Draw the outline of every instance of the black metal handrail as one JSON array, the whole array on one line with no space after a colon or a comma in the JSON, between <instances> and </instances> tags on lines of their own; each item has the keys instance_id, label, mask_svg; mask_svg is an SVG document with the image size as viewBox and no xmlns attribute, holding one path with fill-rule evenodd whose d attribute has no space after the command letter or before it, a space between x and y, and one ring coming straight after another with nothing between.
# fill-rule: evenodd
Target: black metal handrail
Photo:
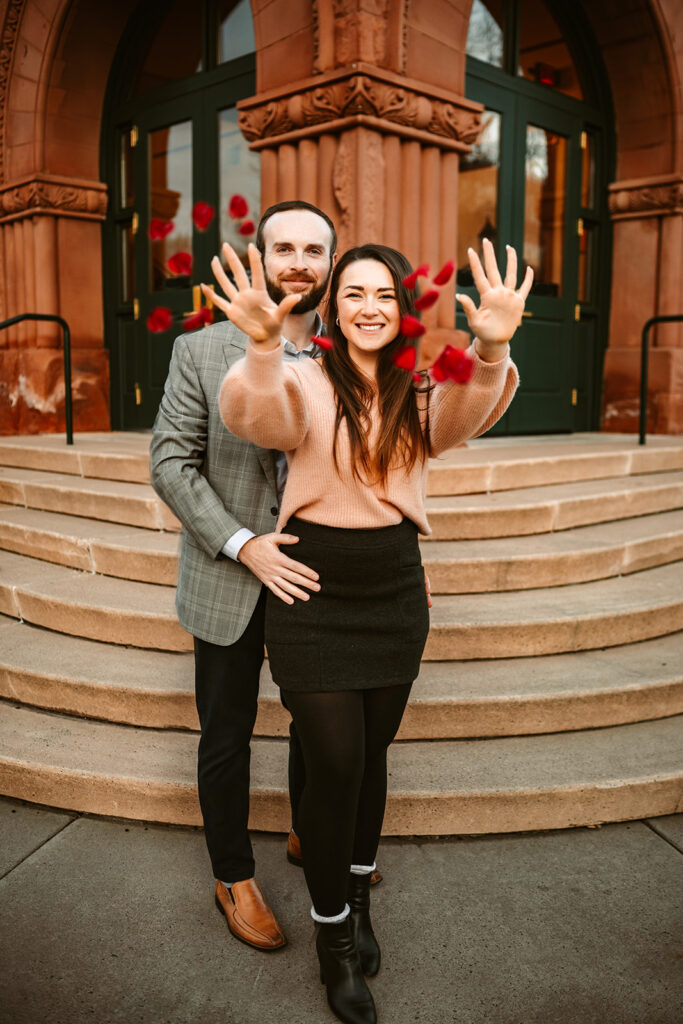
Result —
<instances>
[{"instance_id":1,"label":"black metal handrail","mask_svg":"<svg viewBox=\"0 0 683 1024\"><path fill-rule=\"evenodd\" d=\"M23 321L31 321L54 322L61 326L63 334L64 382L65 388L65 407L66 441L67 445L73 445L73 422L72 401L70 329L67 322L60 316L51 314L25 313L10 318L0 322L0 330L7 328Z\"/></svg>"},{"instance_id":2,"label":"black metal handrail","mask_svg":"<svg viewBox=\"0 0 683 1024\"><path fill-rule=\"evenodd\" d=\"M643 328L641 338L641 362L640 395L639 438L639 444L644 445L646 433L647 405L648 373L649 339L649 332L652 326L659 323L674 322L683 322L683 314L663 315L654 316L647 320Z\"/></svg>"}]
</instances>

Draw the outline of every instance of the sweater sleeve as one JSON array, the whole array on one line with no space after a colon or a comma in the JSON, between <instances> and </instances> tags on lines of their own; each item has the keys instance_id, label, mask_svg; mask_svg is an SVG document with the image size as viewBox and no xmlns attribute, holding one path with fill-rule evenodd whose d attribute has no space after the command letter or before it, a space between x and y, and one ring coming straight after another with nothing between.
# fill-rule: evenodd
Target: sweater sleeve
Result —
<instances>
[{"instance_id":1,"label":"sweater sleeve","mask_svg":"<svg viewBox=\"0 0 683 1024\"><path fill-rule=\"evenodd\" d=\"M219 410L224 423L235 435L263 447L290 452L301 444L309 428L309 416L302 384L293 366L284 363L282 346L269 351L263 351L250 342L247 347L246 356L233 365L224 379L219 396Z\"/></svg>"},{"instance_id":2,"label":"sweater sleeve","mask_svg":"<svg viewBox=\"0 0 683 1024\"><path fill-rule=\"evenodd\" d=\"M433 456L440 454L464 441L482 434L492 426L507 410L519 384L518 370L509 356L509 348L502 359L494 363L485 362L478 355L473 344L468 353L474 361L474 372L469 382L464 385L451 381L436 384L430 396L429 411L430 449Z\"/></svg>"}]
</instances>

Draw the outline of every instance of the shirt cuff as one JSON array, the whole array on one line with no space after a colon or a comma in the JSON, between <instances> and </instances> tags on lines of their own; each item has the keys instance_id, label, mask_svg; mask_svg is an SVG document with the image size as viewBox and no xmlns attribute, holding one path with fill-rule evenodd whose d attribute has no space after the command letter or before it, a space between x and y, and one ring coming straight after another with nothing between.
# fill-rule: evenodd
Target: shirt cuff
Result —
<instances>
[{"instance_id":1,"label":"shirt cuff","mask_svg":"<svg viewBox=\"0 0 683 1024\"><path fill-rule=\"evenodd\" d=\"M246 527L240 529L229 538L222 548L222 552L231 559L238 561L239 552L246 542L256 535Z\"/></svg>"}]
</instances>

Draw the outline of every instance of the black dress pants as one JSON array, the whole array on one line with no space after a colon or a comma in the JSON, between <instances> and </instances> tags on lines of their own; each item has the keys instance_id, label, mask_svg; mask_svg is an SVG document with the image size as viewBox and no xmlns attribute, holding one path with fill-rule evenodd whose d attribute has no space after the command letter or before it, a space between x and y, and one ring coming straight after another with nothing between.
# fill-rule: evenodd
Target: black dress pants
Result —
<instances>
[{"instance_id":1,"label":"black dress pants","mask_svg":"<svg viewBox=\"0 0 683 1024\"><path fill-rule=\"evenodd\" d=\"M244 633L235 643L224 647L194 637L195 663L195 692L201 731L198 753L198 789L207 845L215 878L229 883L252 878L255 872L253 852L248 831L250 770L250 743L256 716L260 672L264 658L264 630L265 592L263 588L251 619ZM291 727L289 777L293 822L296 829L296 810L304 779L303 760L295 730Z\"/></svg>"}]
</instances>

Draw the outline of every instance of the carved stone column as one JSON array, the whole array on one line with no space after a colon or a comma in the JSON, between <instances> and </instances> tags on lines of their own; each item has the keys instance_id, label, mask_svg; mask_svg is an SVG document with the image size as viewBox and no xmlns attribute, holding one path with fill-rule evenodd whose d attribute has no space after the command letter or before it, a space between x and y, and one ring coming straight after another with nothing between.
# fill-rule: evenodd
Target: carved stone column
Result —
<instances>
[{"instance_id":1,"label":"carved stone column","mask_svg":"<svg viewBox=\"0 0 683 1024\"><path fill-rule=\"evenodd\" d=\"M239 102L239 124L252 149L262 153L262 206L298 197L320 206L336 222L340 251L364 241L377 241L402 249L413 263L428 261L434 269L455 254L458 169L460 153L467 152L479 129L481 106L453 93L360 61ZM454 283L443 290L436 316L441 325L452 325L454 317Z\"/></svg>"},{"instance_id":2,"label":"carved stone column","mask_svg":"<svg viewBox=\"0 0 683 1024\"><path fill-rule=\"evenodd\" d=\"M638 429L641 333L644 322L653 315L683 314L683 176L678 173L648 178L618 182L610 186L610 211L614 224L614 244L610 342L605 357L603 423L604 429L631 432ZM648 431L674 433L683 431L683 324L662 325L650 332L650 345L648 404Z\"/></svg>"},{"instance_id":3,"label":"carved stone column","mask_svg":"<svg viewBox=\"0 0 683 1024\"><path fill-rule=\"evenodd\" d=\"M108 359L102 344L100 241L100 222L104 219L107 204L106 187L98 182L88 182L47 175L37 175L0 187L0 265L4 266L4 292L1 313L3 319L25 312L56 314L65 317L72 330L72 368L75 417L78 430L109 428ZM28 322L0 332L0 433L62 430L64 395L60 330L54 325Z\"/></svg>"}]
</instances>

